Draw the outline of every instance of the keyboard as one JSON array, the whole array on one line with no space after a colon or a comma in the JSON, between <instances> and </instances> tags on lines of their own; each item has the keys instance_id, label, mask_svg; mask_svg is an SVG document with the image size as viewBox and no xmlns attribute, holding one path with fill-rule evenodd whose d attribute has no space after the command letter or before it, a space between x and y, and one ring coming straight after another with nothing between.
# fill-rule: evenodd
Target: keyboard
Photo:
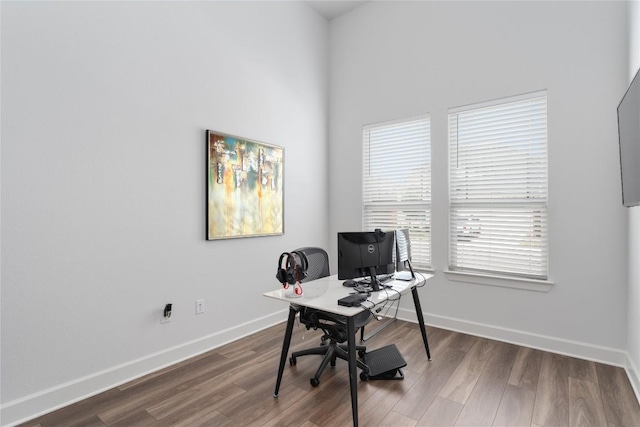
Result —
<instances>
[{"instance_id":1,"label":"keyboard","mask_svg":"<svg viewBox=\"0 0 640 427\"><path fill-rule=\"evenodd\" d=\"M376 276L377 281L378 279L379 284L385 284L393 280L394 280L394 274L387 274L383 275L380 275ZM359 281L358 280L359 284L365 285L369 285L372 283L371 282L370 278L365 278Z\"/></svg>"},{"instance_id":2,"label":"keyboard","mask_svg":"<svg viewBox=\"0 0 640 427\"><path fill-rule=\"evenodd\" d=\"M388 282L394 280L394 274L386 274L388 275L383 275L377 276L378 281L383 284Z\"/></svg>"}]
</instances>

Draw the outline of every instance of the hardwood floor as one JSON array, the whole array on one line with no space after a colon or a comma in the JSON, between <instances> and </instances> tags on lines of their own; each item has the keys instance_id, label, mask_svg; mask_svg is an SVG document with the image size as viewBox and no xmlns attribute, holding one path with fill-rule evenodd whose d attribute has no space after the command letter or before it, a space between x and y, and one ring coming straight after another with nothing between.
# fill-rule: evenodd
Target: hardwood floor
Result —
<instances>
[{"instance_id":1,"label":"hardwood floor","mask_svg":"<svg viewBox=\"0 0 640 427\"><path fill-rule=\"evenodd\" d=\"M640 408L623 369L435 328L427 328L433 361L427 361L418 327L411 323L397 321L366 343L370 350L394 342L407 362L402 381L359 381L359 420L361 426L563 426L640 427ZM338 360L336 367L326 369L317 388L310 387L309 380L320 363L320 356L299 357L296 366L286 366L278 399L272 397L284 329L284 323L250 336L31 421L22 426L137 426L293 426L314 427L351 425L351 409L346 362ZM320 333L295 327L291 351L318 345Z\"/></svg>"}]
</instances>

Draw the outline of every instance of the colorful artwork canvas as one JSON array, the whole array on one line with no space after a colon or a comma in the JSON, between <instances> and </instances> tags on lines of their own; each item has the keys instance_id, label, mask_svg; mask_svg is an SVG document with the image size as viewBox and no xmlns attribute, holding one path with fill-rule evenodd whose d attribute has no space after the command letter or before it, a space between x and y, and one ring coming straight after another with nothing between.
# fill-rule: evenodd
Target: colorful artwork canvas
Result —
<instances>
[{"instance_id":1,"label":"colorful artwork canvas","mask_svg":"<svg viewBox=\"0 0 640 427\"><path fill-rule=\"evenodd\" d=\"M284 159L284 148L208 130L207 130L207 149L208 153L207 172L207 240L276 235L284 234L283 211L284 189L283 183Z\"/></svg>"}]
</instances>

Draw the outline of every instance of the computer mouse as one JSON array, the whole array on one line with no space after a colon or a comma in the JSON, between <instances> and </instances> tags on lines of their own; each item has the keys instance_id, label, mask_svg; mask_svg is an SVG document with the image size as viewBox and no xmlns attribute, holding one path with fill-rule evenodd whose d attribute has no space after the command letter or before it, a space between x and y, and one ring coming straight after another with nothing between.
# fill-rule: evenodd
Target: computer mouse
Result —
<instances>
[{"instance_id":1,"label":"computer mouse","mask_svg":"<svg viewBox=\"0 0 640 427\"><path fill-rule=\"evenodd\" d=\"M350 287L354 287L358 285L358 282L354 280L350 279L343 281L343 286Z\"/></svg>"}]
</instances>

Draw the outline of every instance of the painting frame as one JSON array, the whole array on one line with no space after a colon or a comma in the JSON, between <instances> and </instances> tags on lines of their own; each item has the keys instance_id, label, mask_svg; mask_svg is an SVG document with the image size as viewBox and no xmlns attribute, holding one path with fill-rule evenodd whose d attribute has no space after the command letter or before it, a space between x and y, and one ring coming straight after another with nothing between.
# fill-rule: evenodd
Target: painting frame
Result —
<instances>
[{"instance_id":1,"label":"painting frame","mask_svg":"<svg viewBox=\"0 0 640 427\"><path fill-rule=\"evenodd\" d=\"M284 147L207 129L206 134L206 241L214 240L284 235Z\"/></svg>"}]
</instances>

